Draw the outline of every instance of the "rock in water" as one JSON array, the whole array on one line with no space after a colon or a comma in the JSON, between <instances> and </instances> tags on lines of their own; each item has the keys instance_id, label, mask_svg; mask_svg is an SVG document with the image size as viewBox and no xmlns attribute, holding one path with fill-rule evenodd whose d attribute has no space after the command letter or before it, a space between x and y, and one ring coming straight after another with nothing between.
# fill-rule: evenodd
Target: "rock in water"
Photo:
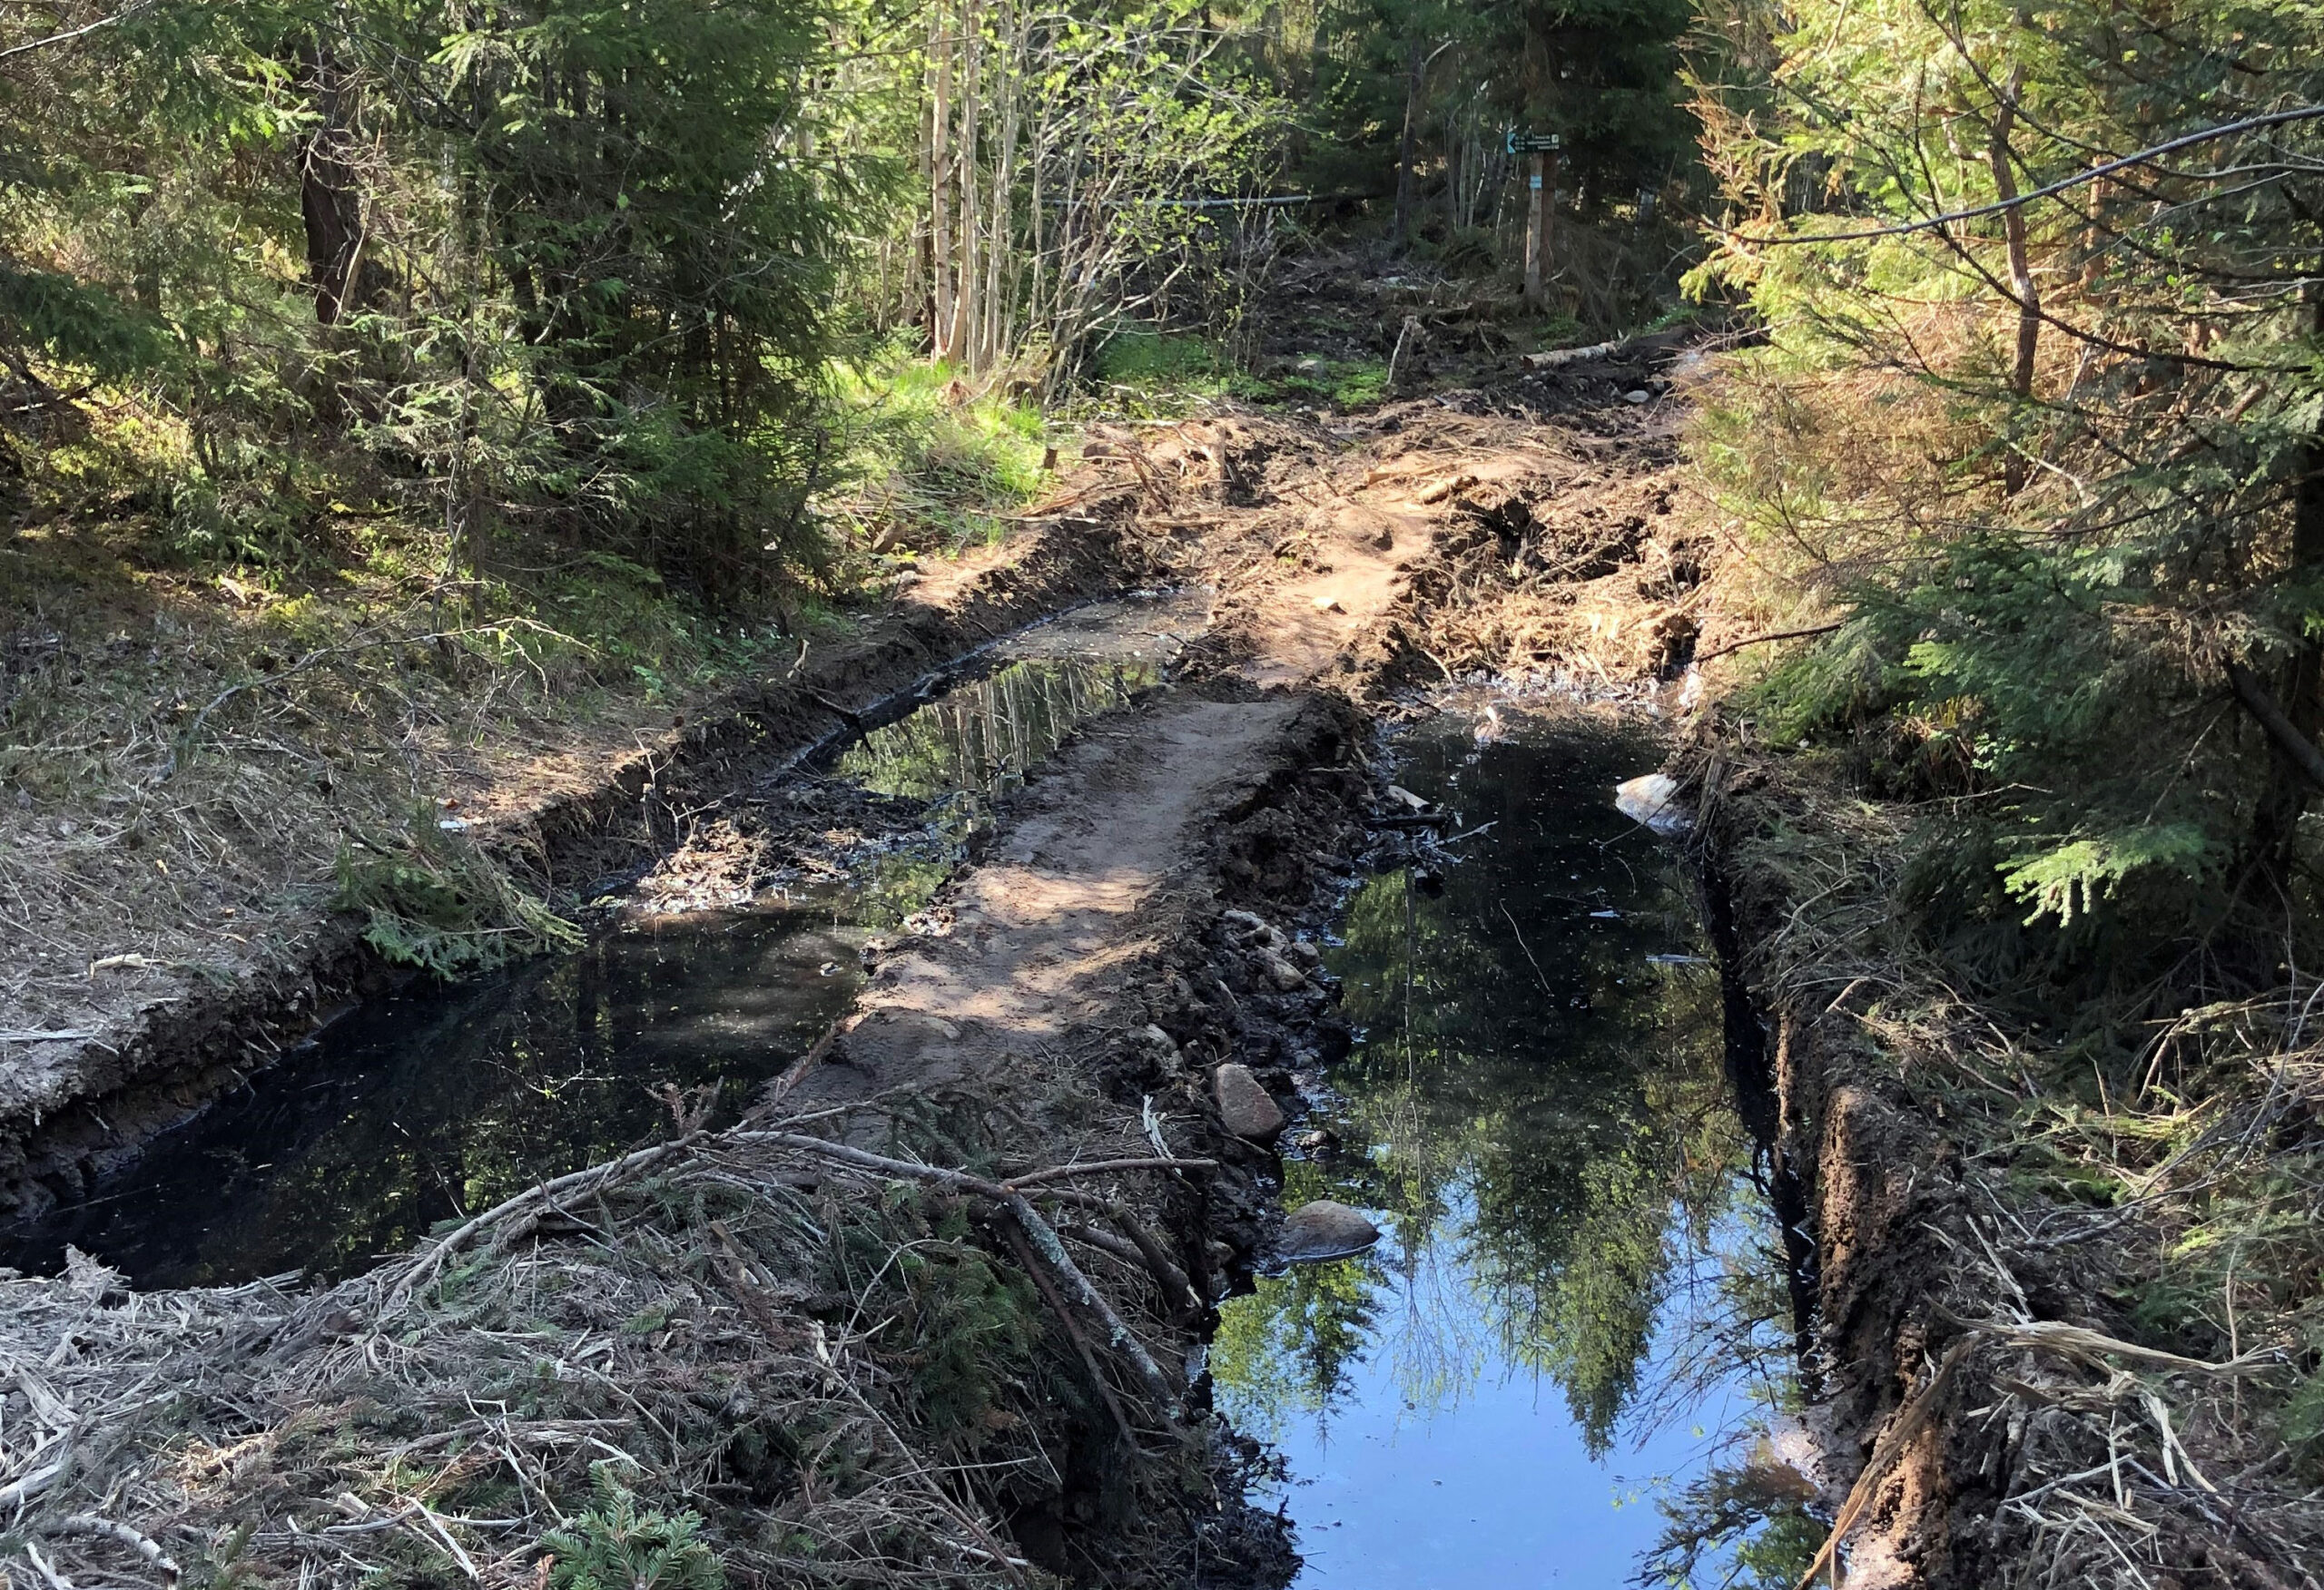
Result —
<instances>
[{"instance_id":1,"label":"rock in water","mask_svg":"<svg viewBox=\"0 0 2324 1590\"><path fill-rule=\"evenodd\" d=\"M1279 1257L1285 1262L1313 1262L1344 1257L1366 1249L1378 1241L1381 1232L1363 1212L1333 1200L1318 1200L1303 1205L1287 1216L1279 1244Z\"/></svg>"},{"instance_id":2,"label":"rock in water","mask_svg":"<svg viewBox=\"0 0 2324 1590\"><path fill-rule=\"evenodd\" d=\"M1236 1062L1220 1065L1214 1076L1214 1089L1226 1129L1235 1135L1254 1142L1270 1142L1283 1128L1286 1121L1282 1111L1248 1067Z\"/></svg>"},{"instance_id":3,"label":"rock in water","mask_svg":"<svg viewBox=\"0 0 2324 1590\"><path fill-rule=\"evenodd\" d=\"M1616 805L1621 812L1661 837L1675 837L1688 832L1693 827L1693 818L1680 801L1681 787L1677 780L1659 772L1630 779L1615 787Z\"/></svg>"}]
</instances>

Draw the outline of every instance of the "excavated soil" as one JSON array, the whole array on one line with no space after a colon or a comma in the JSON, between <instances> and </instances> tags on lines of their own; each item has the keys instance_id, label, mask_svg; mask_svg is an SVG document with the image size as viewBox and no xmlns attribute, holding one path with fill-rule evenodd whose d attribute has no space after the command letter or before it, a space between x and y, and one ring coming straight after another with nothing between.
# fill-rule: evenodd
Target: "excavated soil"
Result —
<instances>
[{"instance_id":1,"label":"excavated soil","mask_svg":"<svg viewBox=\"0 0 2324 1590\"><path fill-rule=\"evenodd\" d=\"M695 1508L733 1575L753 1583L1281 1584L1294 1565L1279 1528L1242 1508L1236 1475L1256 1455L1207 1421L1180 1365L1273 1220L1274 1154L1225 1130L1212 1073L1232 1058L1295 1114L1292 1073L1347 1042L1299 940L1366 845L1365 821L1387 799L1364 755L1365 716L1445 677L1494 670L1622 688L1679 666L1700 632L1702 548L1673 511L1676 418L1660 349L1539 377L1495 355L1454 389L1354 415L1230 413L1175 425L1101 427L1089 458L996 561L922 584L873 635L569 796L502 818L491 837L556 886L629 871L643 898L675 901L758 865L734 802L948 657L1074 594L1137 578L1216 587L1212 626L1180 654L1176 684L1089 721L1000 811L978 859L885 947L856 1011L724 1133L705 1133L699 1102L673 1097L675 1141L515 1201L409 1259L318 1294L276 1286L133 1298L93 1263L54 1281L0 1281L0 1358L25 1369L27 1417L0 1429L0 1482L66 1575L129 1573L141 1541L261 1585L356 1583L401 1550L404 1576L547 1584L537 1535L609 1453L644 1503ZM73 1050L15 1079L0 1179L18 1200L66 1192L301 1030L368 972L341 928L318 922L296 950L214 996L120 1013L119 1042ZM1027 1369L981 1389L963 1424L928 1380L960 1346L931 1325L928 1294L889 1295L926 1257L1019 1275L1009 1307L1046 1321ZM876 1230L891 1250L819 1272L849 1232ZM510 1389L510 1342L550 1364L528 1393ZM895 815L859 801L822 827L872 828ZM744 1455L735 1444L773 1408L781 1428ZM98 1511L124 1527L109 1536L68 1522ZM143 1388L180 1388L163 1413Z\"/></svg>"}]
</instances>

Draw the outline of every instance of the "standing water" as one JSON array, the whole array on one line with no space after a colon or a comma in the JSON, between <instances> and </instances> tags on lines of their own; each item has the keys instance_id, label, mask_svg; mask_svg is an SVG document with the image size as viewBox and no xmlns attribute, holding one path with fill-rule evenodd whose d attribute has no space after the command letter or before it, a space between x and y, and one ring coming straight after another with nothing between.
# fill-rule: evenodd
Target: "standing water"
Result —
<instances>
[{"instance_id":1,"label":"standing water","mask_svg":"<svg viewBox=\"0 0 2324 1590\"><path fill-rule=\"evenodd\" d=\"M1404 1590L1626 1583L1646 1565L1742 1567L1783 1550L1781 1517L1797 1515L1798 1481L1776 1481L1778 1527L1721 1540L1704 1518L1738 1467L1708 1472L1783 1375L1786 1305L1722 1070L1720 988L1672 857L1612 808L1612 785L1661 761L1651 734L1622 721L1568 708L1555 713L1438 717L1402 738L1399 781L1455 812L1459 836L1439 851L1362 884L1325 957L1361 1037L1350 1056L1322 1077L1317 1107L1292 1134L1285 1205L1326 1197L1369 1211L1385 1236L1369 1254L1259 1279L1255 1293L1226 1304L1210 1358L1220 1408L1284 1459L1276 1499L1297 1527L1301 1590Z\"/></svg>"},{"instance_id":2,"label":"standing water","mask_svg":"<svg viewBox=\"0 0 2324 1590\"><path fill-rule=\"evenodd\" d=\"M832 748L813 770L872 794L924 803L924 823L892 839L861 845L845 877L718 899L719 908L604 929L581 950L451 986L420 979L342 1016L291 1056L256 1075L89 1192L0 1235L0 1262L41 1273L60 1271L67 1244L91 1253L143 1288L232 1283L294 1270L337 1280L546 1178L619 1155L673 1130L672 1094L718 1087L728 1112L795 1060L853 999L862 942L926 904L1000 800L1084 721L1159 681L1187 636L1207 622L1206 592L1091 604L994 646L973 670L895 719Z\"/></svg>"}]
</instances>

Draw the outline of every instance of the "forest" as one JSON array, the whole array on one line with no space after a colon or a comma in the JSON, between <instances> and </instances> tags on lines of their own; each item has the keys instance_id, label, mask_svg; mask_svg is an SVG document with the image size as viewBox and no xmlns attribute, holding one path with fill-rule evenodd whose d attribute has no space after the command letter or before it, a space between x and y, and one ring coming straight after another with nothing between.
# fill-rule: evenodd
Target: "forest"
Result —
<instances>
[{"instance_id":1,"label":"forest","mask_svg":"<svg viewBox=\"0 0 2324 1590\"><path fill-rule=\"evenodd\" d=\"M1640 1031L1589 1038L1586 1091L1525 1081L1541 1024L1509 990L1613 978L1604 947L1465 883L1417 907L1413 856L1338 898L1350 967L1493 990L1419 1032L1430 1072L1515 1090L1434 1105L1370 1076L1382 1122L1442 1106L1461 1169L1265 1173L1520 1232L1493 1317L1603 1451L1649 1364L1682 1219L1797 1176L1811 1212L1758 1233L1792 1281L1738 1289L1743 1340L1807 1347L1779 1413L1834 1408L1836 1469L1802 1493L1739 1458L1677 1488L1641 1583L2314 1586L2324 1571L2324 10L2304 0L0 0L0 1214L98 1183L122 1110L155 1130L243 1073L208 1040L156 1038L170 1004L258 1028L233 992L314 977L286 1037L358 983L335 957L456 979L585 944L594 909L655 864L570 839L635 821L637 854L701 853L754 745L814 770L824 732L852 732L994 636L1118 586L1216 589L1212 667L1399 722L1423 692L1541 685L1651 708L1689 799L1708 932L1768 1052L1767 1121L1711 1128L1708 993L1687 984L1655 1017L1690 1035L1643 1084L1622 1069ZM1085 1335L1033 1370L1039 1310L1086 1307L1032 1226L993 1236L890 1166L874 1232L968 1289L875 1274L914 1337L911 1409L961 1475L1021 1418L960 1341L980 1330L1054 1413L1143 1439ZM1145 1546L1005 1546L1018 1502L925 1474L905 1438L867 1415L854 1462L911 1493L912 1518L812 1515L856 1556L816 1583L1098 1582ZM711 1590L677 1518L582 1467L590 1530L675 1535L639 1590ZM695 1260L750 1312L862 1281L838 1227L834 1279L752 1291L760 1249ZM1259 1283L1349 1352L1364 1321L1337 1271ZM986 840L951 833L879 941L922 927ZM603 1210L606 1231L713 1220L701 1185ZM222 1502L204 1585L283 1581L233 1566L254 1528ZM1220 900L1292 913L1263 856L1223 865ZM800 1359L769 1469L803 1464L815 1380ZM1043 742L1045 754L1164 677L1143 661ZM764 1536L719 1572L771 1584L815 1552ZM950 789L957 725L935 717L898 754ZM1154 1514L1185 1444L1090 1512ZM906 1160L1000 1150L931 1113ZM588 1152L609 1164L645 1114L710 1131L673 1089ZM633 1320L672 1317L667 1271L639 1261ZM566 1534L556 1590L611 1547ZM1099 1251L1176 1275L1128 1225ZM0 1500L37 1468L0 1430ZM872 830L891 789L816 818ZM1298 806L1326 860L1361 848ZM1441 832L1424 800L1378 829ZM1358 1023L1409 1021L1355 988ZM1212 1008L1199 974L1170 1009Z\"/></svg>"}]
</instances>

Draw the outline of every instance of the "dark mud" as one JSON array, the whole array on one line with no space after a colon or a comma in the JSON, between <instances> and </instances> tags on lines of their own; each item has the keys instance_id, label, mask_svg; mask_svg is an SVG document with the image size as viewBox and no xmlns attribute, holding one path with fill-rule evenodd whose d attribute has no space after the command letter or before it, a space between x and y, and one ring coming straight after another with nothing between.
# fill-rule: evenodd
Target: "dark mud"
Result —
<instances>
[{"instance_id":1,"label":"dark mud","mask_svg":"<svg viewBox=\"0 0 2324 1590\"><path fill-rule=\"evenodd\" d=\"M789 775L770 777L694 819L687 844L606 903L609 921L583 950L454 986L415 977L353 1009L77 1197L0 1235L0 1261L35 1273L59 1273L69 1244L149 1288L232 1284L289 1271L339 1281L539 1180L622 1154L671 1132L678 1104L714 1123L728 1121L757 1088L789 1067L845 1012L862 983L859 959L876 934L902 930L991 829L1008 799L1084 724L1160 683L1179 644L1169 625L1201 625L1207 603L1199 597L1096 603L983 649L858 715L847 731L810 746Z\"/></svg>"}]
</instances>

